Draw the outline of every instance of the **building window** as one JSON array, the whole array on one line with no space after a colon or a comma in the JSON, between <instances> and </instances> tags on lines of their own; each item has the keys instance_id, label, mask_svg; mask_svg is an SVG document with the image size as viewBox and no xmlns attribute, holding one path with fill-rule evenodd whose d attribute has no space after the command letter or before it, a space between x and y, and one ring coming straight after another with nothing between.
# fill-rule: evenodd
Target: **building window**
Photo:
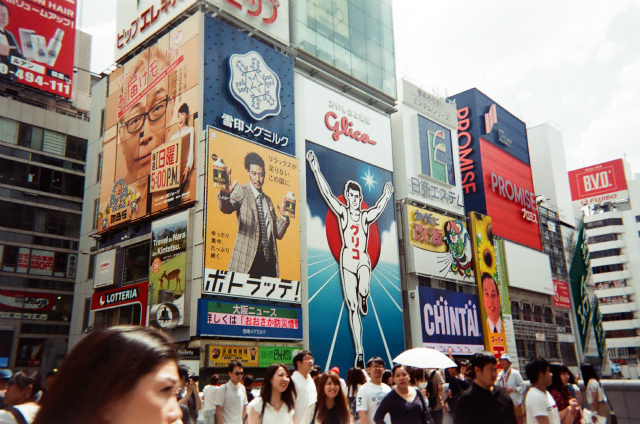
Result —
<instances>
[{"instance_id":1,"label":"building window","mask_svg":"<svg viewBox=\"0 0 640 424\"><path fill-rule=\"evenodd\" d=\"M622 264L613 264L609 265L604 265L600 266L592 267L592 273L595 274L606 273L610 272L623 271L624 269L624 265Z\"/></svg>"},{"instance_id":2,"label":"building window","mask_svg":"<svg viewBox=\"0 0 640 424\"><path fill-rule=\"evenodd\" d=\"M608 218L610 219L599 220L601 221L596 221L588 223L585 223L585 229L591 229L604 227L608 226L619 225L623 225L623 221L622 218Z\"/></svg>"},{"instance_id":3,"label":"building window","mask_svg":"<svg viewBox=\"0 0 640 424\"><path fill-rule=\"evenodd\" d=\"M636 215L638 216L635 216L635 219L637 223L640 222L640 215Z\"/></svg>"},{"instance_id":4,"label":"building window","mask_svg":"<svg viewBox=\"0 0 640 424\"><path fill-rule=\"evenodd\" d=\"M126 247L124 250L124 285L132 284L145 281L148 281L150 265L150 241L146 241L141 243Z\"/></svg>"},{"instance_id":5,"label":"building window","mask_svg":"<svg viewBox=\"0 0 640 424\"><path fill-rule=\"evenodd\" d=\"M85 298L84 303L83 316L82 327L82 331L83 333L88 331L90 319L91 303L91 298L89 297L90 298Z\"/></svg>"},{"instance_id":6,"label":"building window","mask_svg":"<svg viewBox=\"0 0 640 424\"><path fill-rule=\"evenodd\" d=\"M96 182L100 182L101 180L102 171L103 163L103 154L101 153L99 153L97 159L97 169Z\"/></svg>"},{"instance_id":7,"label":"building window","mask_svg":"<svg viewBox=\"0 0 640 424\"><path fill-rule=\"evenodd\" d=\"M100 136L104 135L105 127L106 116L105 109L102 109L101 112L100 132Z\"/></svg>"},{"instance_id":8,"label":"building window","mask_svg":"<svg viewBox=\"0 0 640 424\"><path fill-rule=\"evenodd\" d=\"M549 324L553 324L554 322L554 315L552 309L549 307L545 307L544 310L544 323Z\"/></svg>"},{"instance_id":9,"label":"building window","mask_svg":"<svg viewBox=\"0 0 640 424\"><path fill-rule=\"evenodd\" d=\"M520 320L521 318L520 304L516 301L511 301L511 308L512 318L515 319Z\"/></svg>"},{"instance_id":10,"label":"building window","mask_svg":"<svg viewBox=\"0 0 640 424\"><path fill-rule=\"evenodd\" d=\"M532 316L531 310L531 306L529 303L525 303L523 304L522 313L522 319L526 321L531 321L532 319L531 314Z\"/></svg>"},{"instance_id":11,"label":"building window","mask_svg":"<svg viewBox=\"0 0 640 424\"><path fill-rule=\"evenodd\" d=\"M538 305L534 305L533 308L533 316L534 322L542 323L542 308Z\"/></svg>"},{"instance_id":12,"label":"building window","mask_svg":"<svg viewBox=\"0 0 640 424\"><path fill-rule=\"evenodd\" d=\"M591 251L590 254L590 258L593 259L608 257L616 256L620 256L621 254L621 249L617 248L613 248L615 249L608 249L600 251Z\"/></svg>"},{"instance_id":13,"label":"building window","mask_svg":"<svg viewBox=\"0 0 640 424\"><path fill-rule=\"evenodd\" d=\"M99 215L100 209L100 199L94 199L93 219L92 226L92 230L96 230L98 227L99 220L100 214Z\"/></svg>"},{"instance_id":14,"label":"building window","mask_svg":"<svg viewBox=\"0 0 640 424\"><path fill-rule=\"evenodd\" d=\"M95 262L96 257L95 253L91 253L89 257L88 271L87 275L87 279L92 279L94 278L94 274Z\"/></svg>"},{"instance_id":15,"label":"building window","mask_svg":"<svg viewBox=\"0 0 640 424\"><path fill-rule=\"evenodd\" d=\"M0 141L11 144L17 144L18 136L18 122L8 119L0 117Z\"/></svg>"}]
</instances>

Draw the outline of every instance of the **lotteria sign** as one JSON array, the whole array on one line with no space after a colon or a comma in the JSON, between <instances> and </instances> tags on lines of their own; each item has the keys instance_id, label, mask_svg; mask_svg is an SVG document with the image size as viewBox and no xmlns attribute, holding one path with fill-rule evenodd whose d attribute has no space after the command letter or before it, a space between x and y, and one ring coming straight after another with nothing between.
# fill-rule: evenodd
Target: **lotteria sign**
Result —
<instances>
[{"instance_id":1,"label":"lotteria sign","mask_svg":"<svg viewBox=\"0 0 640 424\"><path fill-rule=\"evenodd\" d=\"M421 311L423 346L432 348L444 352L451 348L453 353L469 355L484 349L484 345L480 315L478 296L470 294L454 292L424 287L419 287L419 294Z\"/></svg>"},{"instance_id":2,"label":"lotteria sign","mask_svg":"<svg viewBox=\"0 0 640 424\"><path fill-rule=\"evenodd\" d=\"M142 312L142 323L146 323L147 290L148 282L147 282L126 286L113 290L94 293L92 297L91 310L100 310L113 308L131 304L140 304Z\"/></svg>"},{"instance_id":3,"label":"lotteria sign","mask_svg":"<svg viewBox=\"0 0 640 424\"><path fill-rule=\"evenodd\" d=\"M580 169L569 171L569 179L572 196L572 200L586 206L597 203L603 203L609 201L623 200L629 197L624 169L624 165L622 159L615 160Z\"/></svg>"},{"instance_id":4,"label":"lotteria sign","mask_svg":"<svg viewBox=\"0 0 640 424\"><path fill-rule=\"evenodd\" d=\"M296 86L300 86L304 97L305 125L305 139L319 145L388 170L393 168L390 121L389 117L301 76L296 76Z\"/></svg>"}]
</instances>

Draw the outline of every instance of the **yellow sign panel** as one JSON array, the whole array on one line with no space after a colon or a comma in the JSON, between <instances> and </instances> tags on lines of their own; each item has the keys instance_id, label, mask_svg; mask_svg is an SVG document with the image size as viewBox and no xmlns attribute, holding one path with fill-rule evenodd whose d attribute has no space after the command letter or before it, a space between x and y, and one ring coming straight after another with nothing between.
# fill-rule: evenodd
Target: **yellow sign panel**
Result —
<instances>
[{"instance_id":1,"label":"yellow sign panel","mask_svg":"<svg viewBox=\"0 0 640 424\"><path fill-rule=\"evenodd\" d=\"M208 355L209 367L226 367L230 361L238 361L242 363L243 367L259 367L259 352L257 346L238 346L216 345L210 345Z\"/></svg>"}]
</instances>

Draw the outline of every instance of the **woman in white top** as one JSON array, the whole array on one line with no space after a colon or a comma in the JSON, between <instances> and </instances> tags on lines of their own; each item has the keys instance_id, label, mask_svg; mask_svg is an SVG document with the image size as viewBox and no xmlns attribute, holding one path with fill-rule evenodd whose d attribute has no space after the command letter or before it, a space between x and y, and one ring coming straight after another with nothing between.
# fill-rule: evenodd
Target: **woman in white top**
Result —
<instances>
[{"instance_id":1,"label":"woman in white top","mask_svg":"<svg viewBox=\"0 0 640 424\"><path fill-rule=\"evenodd\" d=\"M204 387L203 392L203 399L204 421L205 424L215 424L215 397L218 390L219 377L217 374L213 374L210 378L210 384Z\"/></svg>"},{"instance_id":2,"label":"woman in white top","mask_svg":"<svg viewBox=\"0 0 640 424\"><path fill-rule=\"evenodd\" d=\"M294 386L291 382L291 375L285 365L281 364L273 364L267 368L259 396L249 403L248 407L249 413L249 424L292 424L293 420L295 397L295 390Z\"/></svg>"},{"instance_id":3,"label":"woman in white top","mask_svg":"<svg viewBox=\"0 0 640 424\"><path fill-rule=\"evenodd\" d=\"M593 366L589 364L583 364L581 368L584 383L586 387L586 396L589 407L592 412L607 418L607 424L610 424L610 415L611 409L607 398L598 376Z\"/></svg>"}]
</instances>

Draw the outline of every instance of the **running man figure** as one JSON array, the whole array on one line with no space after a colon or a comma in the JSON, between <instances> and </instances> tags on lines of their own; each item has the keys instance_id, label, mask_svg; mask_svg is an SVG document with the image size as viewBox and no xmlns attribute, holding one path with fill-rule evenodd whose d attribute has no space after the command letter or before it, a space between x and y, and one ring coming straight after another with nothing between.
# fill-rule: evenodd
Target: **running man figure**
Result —
<instances>
[{"instance_id":1,"label":"running man figure","mask_svg":"<svg viewBox=\"0 0 640 424\"><path fill-rule=\"evenodd\" d=\"M370 226L380 217L393 193L393 187L390 182L386 183L382 195L373 207L365 210L360 209L363 198L361 187L357 182L350 180L345 185L344 194L346 205L339 201L332 192L329 185L320 171L318 160L313 151L308 151L306 156L323 198L338 220L342 242L339 264L345 302L348 308L348 316L356 354L355 367L364 368L364 353L362 337L362 327L361 314L366 315L368 311L367 301L369 296L371 272L371 261L367 251L369 232Z\"/></svg>"}]
</instances>

